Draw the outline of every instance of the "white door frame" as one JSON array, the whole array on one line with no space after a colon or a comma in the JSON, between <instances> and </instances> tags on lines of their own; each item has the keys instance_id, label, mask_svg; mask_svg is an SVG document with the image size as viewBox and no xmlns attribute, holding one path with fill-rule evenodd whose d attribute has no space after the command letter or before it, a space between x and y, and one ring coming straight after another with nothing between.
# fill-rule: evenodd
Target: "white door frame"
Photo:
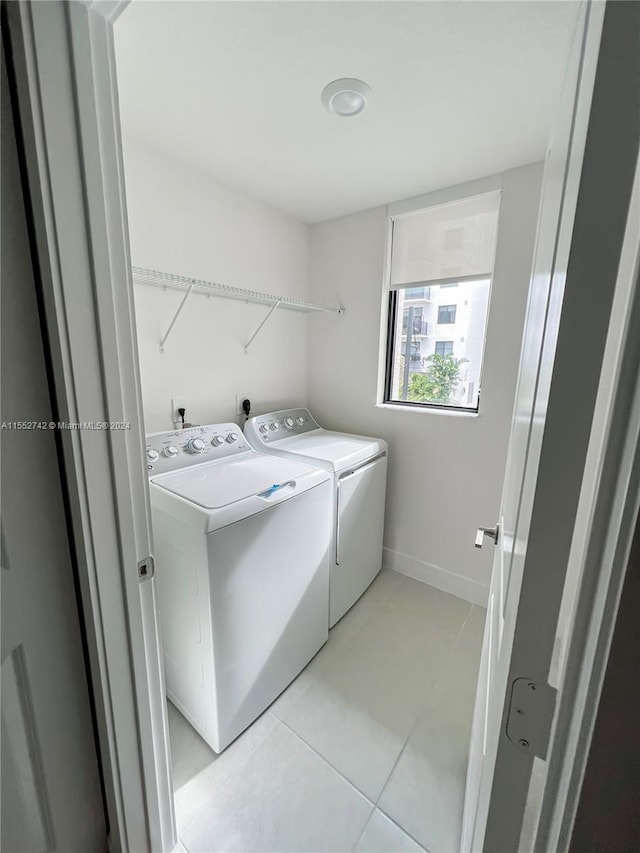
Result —
<instances>
[{"instance_id":1,"label":"white door frame","mask_svg":"<svg viewBox=\"0 0 640 853\"><path fill-rule=\"evenodd\" d=\"M560 692L552 736L546 780L537 809L536 838L552 851L568 849L586 767L620 602L640 506L640 156L638 157L616 286L578 512L569 561L564 605L572 609L567 647L552 663L551 680L566 681Z\"/></svg>"},{"instance_id":2,"label":"white door frame","mask_svg":"<svg viewBox=\"0 0 640 853\"><path fill-rule=\"evenodd\" d=\"M130 422L130 429L64 430L61 438L96 708L110 824L110 846L113 851L169 851L176 843L163 672L155 604L155 579L139 580L138 563L150 556L150 521L143 454L144 441L113 46L113 21L126 4L115 2L53 2L5 3L11 54L8 60L14 70L25 172L30 198L36 276L45 308L49 349L59 421L79 424L85 422Z\"/></svg>"},{"instance_id":3,"label":"white door frame","mask_svg":"<svg viewBox=\"0 0 640 853\"><path fill-rule=\"evenodd\" d=\"M535 485L520 593L507 615L514 640L506 678L499 687L506 686L495 764L489 780L490 801L482 848L489 853L506 850L545 849L562 850L570 832L569 814L575 807L568 798L562 806L553 804L562 794L575 797L580 787L560 788L558 772L575 772L563 763L566 729L558 713L568 714L578 699L580 632L588 621L593 638L606 653L593 662L591 697L598 697L618 600L609 584L600 590L601 564L578 554L587 541L590 555L602 554L606 536L615 536L621 547L620 577L611 574L609 581L622 580L636 515L638 485L615 477L624 424L635 442L639 423L634 422L635 379L619 369L617 374L609 360L622 342L632 348L640 333L640 315L613 311L624 291L628 300L636 284L628 258L622 263L622 248L634 258L637 248L628 229L633 220L634 180L638 158L638 116L632 106L637 93L638 5L613 3L605 7L575 214L569 235L570 249L564 282L558 282L563 305L548 393L536 408L531 440L540 442L539 462L534 471ZM511 685L522 677L559 688L553 736L545 764L533 755L507 738ZM598 503L612 511L622 485L630 489L626 519L632 526L608 529L603 522L610 516L585 517L589 489L596 489ZM606 451L610 468L595 482L592 461ZM613 594L606 610L597 594ZM554 830L560 806L564 830ZM559 846L548 846L552 831ZM612 517L611 525L623 520Z\"/></svg>"},{"instance_id":4,"label":"white door frame","mask_svg":"<svg viewBox=\"0 0 640 853\"><path fill-rule=\"evenodd\" d=\"M163 679L153 580L140 582L136 565L150 554L150 532L139 379L113 47L113 22L127 3L106 0L66 1L6 3L17 89L41 289L47 316L47 333L60 421L130 421L131 430L64 431L63 448L98 719L113 850L169 851L176 842ZM600 582L609 606L596 618L594 598L586 588L575 621L583 626L591 619L599 653L592 658L590 687L600 683L606 662L607 636L617 605L615 580L621 583L623 571L601 573ZM564 782L568 793L579 779L579 755L567 755L562 780L550 772L544 795L548 803ZM620 381L607 415L614 421L621 411L626 421L635 389ZM588 714L579 715L578 691L566 691L564 717L561 699L557 725L574 710L579 716L569 723L588 735ZM598 546L623 536L619 517L607 531L592 527L589 555L598 553ZM610 500L616 484L603 477L592 485L599 501ZM640 318L636 311L625 330L629 347L640 338ZM637 431L626 436L625 453L637 453ZM500 813L499 791L493 793L494 814ZM557 747L550 753L550 768L561 749ZM603 430L602 441L611 441L611 431ZM552 819L561 824L565 809ZM577 653L578 639L568 658Z\"/></svg>"}]
</instances>

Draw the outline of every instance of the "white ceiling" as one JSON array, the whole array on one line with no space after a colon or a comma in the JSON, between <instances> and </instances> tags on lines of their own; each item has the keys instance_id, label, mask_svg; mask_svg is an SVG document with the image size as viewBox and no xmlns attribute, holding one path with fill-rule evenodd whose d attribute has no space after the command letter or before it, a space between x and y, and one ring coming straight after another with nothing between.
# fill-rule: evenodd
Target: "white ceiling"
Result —
<instances>
[{"instance_id":1,"label":"white ceiling","mask_svg":"<svg viewBox=\"0 0 640 853\"><path fill-rule=\"evenodd\" d=\"M115 26L123 130L208 173L214 177L307 223L317 222L542 159L561 82L566 54L577 10L576 2L463 2L432 0L371 2L367 0L302 0L251 2L212 0L208 2L135 0ZM363 78L373 90L363 114L346 120L330 114L320 105L320 92L327 83L342 76Z\"/></svg>"}]
</instances>

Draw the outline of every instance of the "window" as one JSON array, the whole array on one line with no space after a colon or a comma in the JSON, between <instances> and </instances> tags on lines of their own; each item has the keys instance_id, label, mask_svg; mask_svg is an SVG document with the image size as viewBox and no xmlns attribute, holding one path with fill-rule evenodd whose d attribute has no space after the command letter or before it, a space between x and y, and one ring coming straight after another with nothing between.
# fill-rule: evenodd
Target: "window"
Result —
<instances>
[{"instance_id":1,"label":"window","mask_svg":"<svg viewBox=\"0 0 640 853\"><path fill-rule=\"evenodd\" d=\"M453 354L453 341L437 341L435 344L435 354L441 356L447 356Z\"/></svg>"},{"instance_id":2,"label":"window","mask_svg":"<svg viewBox=\"0 0 640 853\"><path fill-rule=\"evenodd\" d=\"M440 305L438 308L438 318L437 320L438 324L454 324L456 321L456 305Z\"/></svg>"},{"instance_id":3,"label":"window","mask_svg":"<svg viewBox=\"0 0 640 853\"><path fill-rule=\"evenodd\" d=\"M500 194L494 192L483 195L392 217L389 294L384 402L413 406L478 411L483 353L496 239ZM435 340L434 334L445 325L455 325L456 353L453 340Z\"/></svg>"}]
</instances>

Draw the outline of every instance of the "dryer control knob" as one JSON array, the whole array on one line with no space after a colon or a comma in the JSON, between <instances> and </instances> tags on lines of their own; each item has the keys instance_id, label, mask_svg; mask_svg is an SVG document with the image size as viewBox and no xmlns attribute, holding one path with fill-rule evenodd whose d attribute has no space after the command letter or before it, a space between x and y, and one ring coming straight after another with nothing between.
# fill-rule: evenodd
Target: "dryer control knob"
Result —
<instances>
[{"instance_id":1,"label":"dryer control knob","mask_svg":"<svg viewBox=\"0 0 640 853\"><path fill-rule=\"evenodd\" d=\"M224 440L222 436L218 435L215 435L211 441L211 444L215 447L217 447L224 443Z\"/></svg>"},{"instance_id":2,"label":"dryer control knob","mask_svg":"<svg viewBox=\"0 0 640 853\"><path fill-rule=\"evenodd\" d=\"M178 454L178 450L174 445L170 445L165 447L163 451L164 456L170 458L175 458Z\"/></svg>"},{"instance_id":3,"label":"dryer control knob","mask_svg":"<svg viewBox=\"0 0 640 853\"><path fill-rule=\"evenodd\" d=\"M226 441L227 443L232 444L238 440L238 436L236 433L232 433L228 435L227 434Z\"/></svg>"},{"instance_id":4,"label":"dryer control knob","mask_svg":"<svg viewBox=\"0 0 640 853\"><path fill-rule=\"evenodd\" d=\"M279 424L276 422L272 422L269 426L269 428L273 431L277 431L279 428Z\"/></svg>"},{"instance_id":5,"label":"dryer control knob","mask_svg":"<svg viewBox=\"0 0 640 853\"><path fill-rule=\"evenodd\" d=\"M193 438L188 441L186 449L193 454L197 454L202 453L205 449L205 444L203 440L199 438Z\"/></svg>"},{"instance_id":6,"label":"dryer control knob","mask_svg":"<svg viewBox=\"0 0 640 853\"><path fill-rule=\"evenodd\" d=\"M259 427L259 432L262 434L266 434L268 431L268 426L265 424L261 424Z\"/></svg>"},{"instance_id":7,"label":"dryer control knob","mask_svg":"<svg viewBox=\"0 0 640 853\"><path fill-rule=\"evenodd\" d=\"M298 416L296 419L298 425L303 425L305 422L305 418L301 416Z\"/></svg>"},{"instance_id":8,"label":"dryer control knob","mask_svg":"<svg viewBox=\"0 0 640 853\"><path fill-rule=\"evenodd\" d=\"M295 425L294 419L291 417L286 417L284 421L285 426L289 429L293 429Z\"/></svg>"},{"instance_id":9,"label":"dryer control knob","mask_svg":"<svg viewBox=\"0 0 640 853\"><path fill-rule=\"evenodd\" d=\"M154 449L149 449L146 454L148 459L152 461L153 461L157 460L159 455L157 451Z\"/></svg>"}]
</instances>

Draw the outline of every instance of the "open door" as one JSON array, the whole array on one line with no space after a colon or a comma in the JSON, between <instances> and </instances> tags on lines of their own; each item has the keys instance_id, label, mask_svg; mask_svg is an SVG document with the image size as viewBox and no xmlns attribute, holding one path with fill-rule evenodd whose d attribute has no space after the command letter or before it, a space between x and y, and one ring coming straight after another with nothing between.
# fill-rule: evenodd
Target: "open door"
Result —
<instances>
[{"instance_id":1,"label":"open door","mask_svg":"<svg viewBox=\"0 0 640 853\"><path fill-rule=\"evenodd\" d=\"M26 429L28 422L49 424L53 417L42 344L9 92L3 50L1 74L2 293L1 304L1 403L3 427L0 433L2 512L0 536L2 625L0 694L2 699L1 732L2 803L0 825L0 848L7 853L23 851L81 851L103 853L106 849L106 826L73 576L53 429Z\"/></svg>"},{"instance_id":2,"label":"open door","mask_svg":"<svg viewBox=\"0 0 640 853\"><path fill-rule=\"evenodd\" d=\"M535 827L526 827L525 810L532 785L534 762L546 759L559 682L550 687L549 674L559 637L568 635L558 618L568 619L573 607L561 606L568 560L582 483L638 149L638 120L629 121L623 106L629 85L638 51L625 50L625 33L638 33L636 4L594 4L582 8L568 66L555 133L547 155L537 239L500 516L493 529L478 529L477 547L496 546L469 756L462 840L462 851L497 851L535 849Z\"/></svg>"},{"instance_id":3,"label":"open door","mask_svg":"<svg viewBox=\"0 0 640 853\"><path fill-rule=\"evenodd\" d=\"M91 661L113 849L168 851L175 841L162 666L156 617L139 389L111 22L125 4L116 0L67 1L4 3L17 88L25 168L31 197L33 232L60 421L129 425L123 429L70 430L62 440ZM562 119L548 159L537 252L502 511L480 690L474 725L464 831L465 850L517 851L535 755L544 756L553 693L547 681L591 424L637 150L638 128L628 87L637 85L633 56L619 47L635 36L636 3L587 4L568 75ZM507 725L515 686L550 699L523 717L540 721L533 736Z\"/></svg>"},{"instance_id":4,"label":"open door","mask_svg":"<svg viewBox=\"0 0 640 853\"><path fill-rule=\"evenodd\" d=\"M121 2L52 2L2 3L10 73L15 87L22 169L28 190L31 248L45 320L48 364L58 410L56 420L77 426L59 431L94 694L112 851L171 851L176 841L163 670L156 608L139 380L111 20L127 5Z\"/></svg>"}]
</instances>

